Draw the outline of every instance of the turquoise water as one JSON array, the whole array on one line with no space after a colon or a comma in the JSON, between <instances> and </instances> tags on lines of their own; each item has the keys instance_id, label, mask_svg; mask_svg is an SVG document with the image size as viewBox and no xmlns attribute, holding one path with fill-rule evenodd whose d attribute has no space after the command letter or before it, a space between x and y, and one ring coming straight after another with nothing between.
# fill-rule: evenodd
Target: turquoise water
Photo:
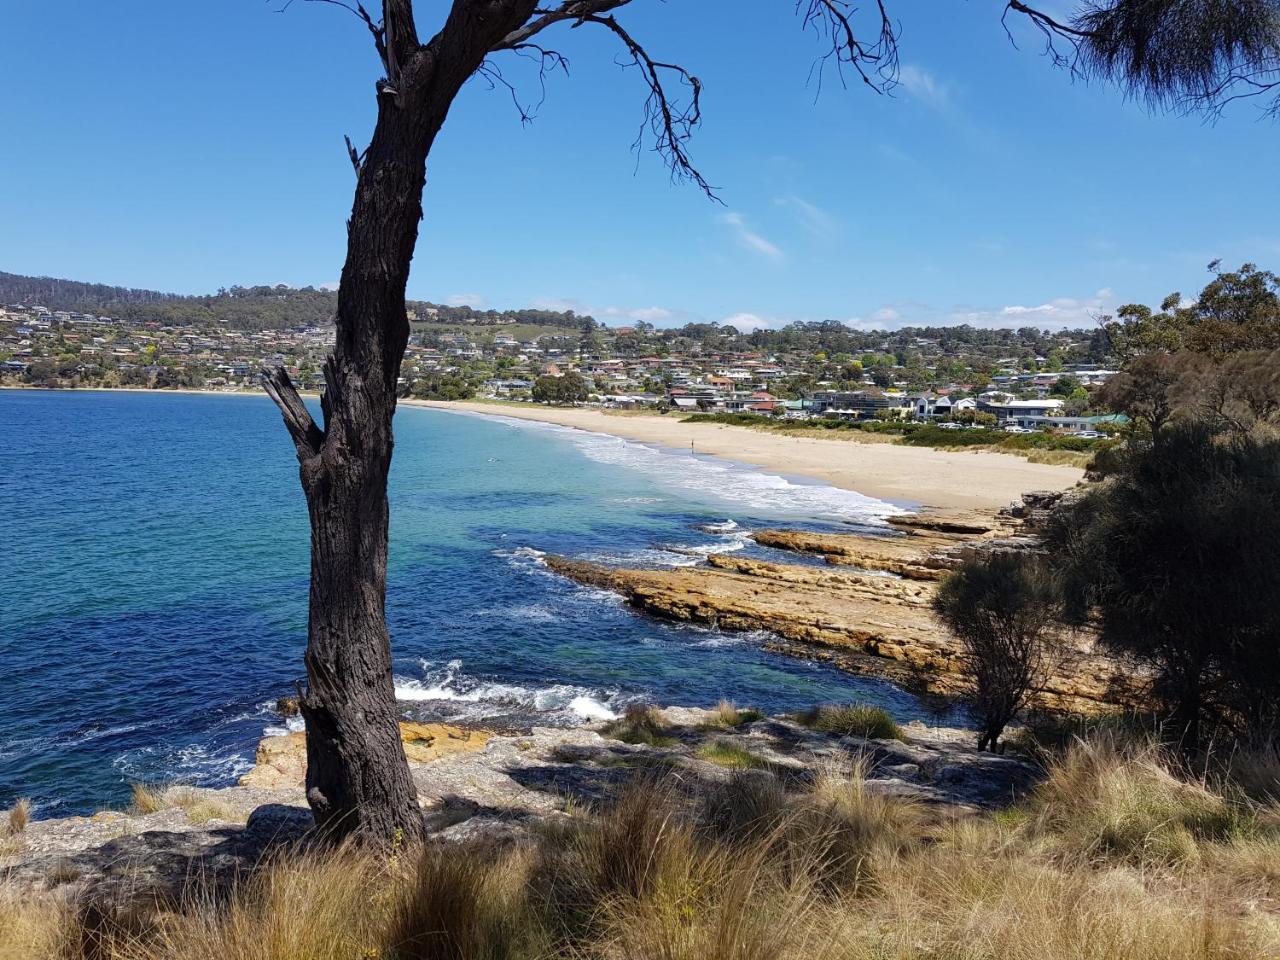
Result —
<instances>
[{"instance_id":1,"label":"turquoise water","mask_svg":"<svg viewBox=\"0 0 1280 960\"><path fill-rule=\"evenodd\" d=\"M4 505L4 547L0 554L0 809L18 795L32 798L41 817L81 812L124 800L133 779L227 785L249 768L258 738L284 725L271 706L302 674L308 569L306 513L291 448L267 398L136 393L0 391L0 500ZM619 563L679 566L715 551L754 550L744 532L767 523L873 525L892 505L726 463L571 430L404 407L397 415L388 600L399 696L412 715L507 724L568 724L618 711L633 699L708 705L723 697L775 711L853 697L884 704L903 720L926 715L918 701L889 685L766 653L756 637L671 625L634 614L611 595L571 584L549 573L539 559L548 552Z\"/></svg>"}]
</instances>

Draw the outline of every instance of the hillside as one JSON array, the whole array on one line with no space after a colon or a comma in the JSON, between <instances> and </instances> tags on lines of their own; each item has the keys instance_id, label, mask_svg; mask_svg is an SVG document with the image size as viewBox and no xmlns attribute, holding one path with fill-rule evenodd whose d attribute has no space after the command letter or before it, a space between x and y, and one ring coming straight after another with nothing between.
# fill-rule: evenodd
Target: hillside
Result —
<instances>
[{"instance_id":1,"label":"hillside","mask_svg":"<svg viewBox=\"0 0 1280 960\"><path fill-rule=\"evenodd\" d=\"M331 324L337 309L337 292L309 287L293 288L282 285L223 288L211 295L184 295L47 277L36 277L0 272L0 304L43 305L51 310L95 313L134 323L158 322L166 325L199 326L222 324L241 329L258 330ZM594 327L594 319L573 313L532 309L500 311L480 311L467 306L450 306L410 300L407 307L419 318L430 318L436 323L446 325L503 325L522 324L578 330Z\"/></svg>"}]
</instances>

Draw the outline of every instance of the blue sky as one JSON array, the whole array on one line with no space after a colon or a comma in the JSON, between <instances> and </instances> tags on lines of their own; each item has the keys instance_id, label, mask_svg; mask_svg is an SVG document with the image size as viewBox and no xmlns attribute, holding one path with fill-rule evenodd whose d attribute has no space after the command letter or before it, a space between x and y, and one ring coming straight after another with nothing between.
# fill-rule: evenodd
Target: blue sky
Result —
<instances>
[{"instance_id":1,"label":"blue sky","mask_svg":"<svg viewBox=\"0 0 1280 960\"><path fill-rule=\"evenodd\" d=\"M645 95L636 71L619 68L615 39L599 28L555 29L544 37L570 58L570 77L553 76L534 124L522 126L506 92L473 81L460 97L430 159L423 228L408 292L411 297L500 308L533 305L589 311L608 322L712 320L775 326L794 319L833 319L876 328L937 321L1007 326L1088 325L1091 312L1200 289L1211 258L1280 268L1280 130L1245 103L1211 126L1196 118L1150 115L1107 88L1076 83L1041 56L1037 38L1015 22L1016 50L1000 27L1000 0L889 0L901 23L902 83L892 98L827 81L819 97L809 77L819 41L803 31L788 0L635 0L618 18L659 57L684 63L705 82L704 121L691 153L725 203L717 207L689 186L674 186L656 155L631 153ZM371 129L377 62L360 22L333 5L252 0L77 0L4 4L0 65L6 90L0 109L6 140L0 156L0 269L194 293L238 283L325 284L340 274L353 181L341 136L364 142ZM509 57L503 64L528 103L539 99L535 76ZM420 28L425 35L444 0L419 0Z\"/></svg>"}]
</instances>

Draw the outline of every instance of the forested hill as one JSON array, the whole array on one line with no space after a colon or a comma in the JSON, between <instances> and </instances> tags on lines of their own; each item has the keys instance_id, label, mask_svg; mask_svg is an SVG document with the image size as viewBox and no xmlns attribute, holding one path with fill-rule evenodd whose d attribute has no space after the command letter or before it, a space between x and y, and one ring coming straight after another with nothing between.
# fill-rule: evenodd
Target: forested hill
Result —
<instances>
[{"instance_id":1,"label":"forested hill","mask_svg":"<svg viewBox=\"0 0 1280 960\"><path fill-rule=\"evenodd\" d=\"M134 323L153 321L169 325L203 326L218 323L241 329L276 329L332 323L337 307L337 293L312 287L262 286L225 288L212 295L190 296L45 277L32 277L0 272L0 304L40 305L56 311L62 310L99 314ZM419 319L448 324L491 325L521 323L562 327L576 331L595 327L594 319L573 313L530 309L501 311L483 311L464 306L450 306L410 301L407 306Z\"/></svg>"}]
</instances>

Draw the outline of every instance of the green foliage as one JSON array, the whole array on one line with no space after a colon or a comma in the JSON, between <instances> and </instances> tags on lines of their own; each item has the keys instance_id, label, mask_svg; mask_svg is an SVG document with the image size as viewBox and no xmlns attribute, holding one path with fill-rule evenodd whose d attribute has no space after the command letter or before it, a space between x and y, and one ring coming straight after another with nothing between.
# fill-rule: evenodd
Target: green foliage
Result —
<instances>
[{"instance_id":1,"label":"green foliage","mask_svg":"<svg viewBox=\"0 0 1280 960\"><path fill-rule=\"evenodd\" d=\"M1275 545L1280 542L1280 439L1249 435L1222 435L1203 423L1179 420L1164 427L1153 441L1132 440L1110 481L1056 512L1048 525L1047 542L1065 576L1068 615L1079 622L1098 614L1104 644L1147 663L1155 674L1154 698L1170 714L1174 733L1193 749L1209 734L1242 737L1280 722L1280 564L1275 563Z\"/></svg>"},{"instance_id":2,"label":"green foliage","mask_svg":"<svg viewBox=\"0 0 1280 960\"><path fill-rule=\"evenodd\" d=\"M418 399L444 400L449 401L469 399L475 395L474 385L464 377L455 373L447 373L428 376L414 382L411 388L411 395Z\"/></svg>"},{"instance_id":3,"label":"green foliage","mask_svg":"<svg viewBox=\"0 0 1280 960\"><path fill-rule=\"evenodd\" d=\"M590 394L588 385L584 378L575 372L570 372L560 376L541 376L533 383L532 396L536 402L555 404L572 404L586 401Z\"/></svg>"}]
</instances>

